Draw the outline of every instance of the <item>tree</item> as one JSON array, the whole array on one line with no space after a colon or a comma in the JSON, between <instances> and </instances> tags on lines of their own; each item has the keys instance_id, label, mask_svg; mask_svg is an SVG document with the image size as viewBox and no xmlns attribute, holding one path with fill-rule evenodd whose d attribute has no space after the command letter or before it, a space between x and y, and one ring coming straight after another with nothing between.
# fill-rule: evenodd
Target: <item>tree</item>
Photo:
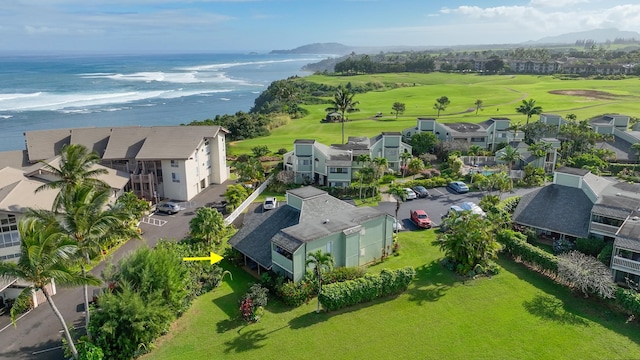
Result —
<instances>
[{"instance_id":1,"label":"tree","mask_svg":"<svg viewBox=\"0 0 640 360\"><path fill-rule=\"evenodd\" d=\"M411 154L407 152L404 152L400 154L401 163L402 175L404 178L405 176L407 167L407 163L412 157L412 155Z\"/></svg>"},{"instance_id":2,"label":"tree","mask_svg":"<svg viewBox=\"0 0 640 360\"><path fill-rule=\"evenodd\" d=\"M94 187L90 184L81 184L63 193L60 202L64 212L59 216L54 218L53 214L44 211L30 210L29 214L39 218L43 221L48 221L56 223L60 230L75 242L82 275L88 276L87 267L91 264L91 259L97 255L101 255L105 245L114 236L122 236L128 238L139 236L138 232L129 231L130 227L123 226L129 215L116 209L112 210L107 208L110 195L110 189ZM83 284L86 320L87 329L90 321L90 314L88 288L88 284ZM86 334L91 338L91 332Z\"/></svg>"},{"instance_id":3,"label":"tree","mask_svg":"<svg viewBox=\"0 0 640 360\"><path fill-rule=\"evenodd\" d=\"M405 201L406 197L406 192L403 187L396 185L392 185L387 191L387 193L393 196L396 200L395 218L397 221L401 202ZM396 228L396 233L398 232L398 228Z\"/></svg>"},{"instance_id":4,"label":"tree","mask_svg":"<svg viewBox=\"0 0 640 360\"><path fill-rule=\"evenodd\" d=\"M485 65L485 70L488 72L492 73L496 73L503 69L504 67L504 61L498 58L492 58L492 59L486 62Z\"/></svg>"},{"instance_id":5,"label":"tree","mask_svg":"<svg viewBox=\"0 0 640 360\"><path fill-rule=\"evenodd\" d=\"M78 359L78 354L65 320L55 304L49 291L46 286L52 283L53 278L58 286L99 285L100 280L90 274L82 274L72 263L78 247L73 240L61 232L57 224L30 217L27 217L20 221L18 228L21 240L20 251L21 255L17 263L0 261L0 278L18 278L33 285L22 290L11 311L11 317L14 322L17 315L29 305L33 290L41 290L54 313L60 322L66 339L74 359Z\"/></svg>"},{"instance_id":6,"label":"tree","mask_svg":"<svg viewBox=\"0 0 640 360\"><path fill-rule=\"evenodd\" d=\"M334 97L331 101L332 106L325 109L325 111L335 111L341 113L342 133L342 143L345 144L344 137L344 124L346 120L345 113L350 113L360 111L357 107L359 105L359 101L354 101L355 94L345 87L341 85L339 86L334 95Z\"/></svg>"},{"instance_id":7,"label":"tree","mask_svg":"<svg viewBox=\"0 0 640 360\"><path fill-rule=\"evenodd\" d=\"M97 179L98 176L109 173L105 168L92 168L101 161L99 155L95 152L89 152L85 146L77 144L64 145L60 153L59 168L51 165L44 161L40 161L44 170L52 173L58 179L39 186L35 191L36 193L48 189L59 189L60 191L53 203L53 211L56 212L61 208L60 198L65 193L82 184L86 184L101 188L109 188L108 184L101 180Z\"/></svg>"},{"instance_id":8,"label":"tree","mask_svg":"<svg viewBox=\"0 0 640 360\"><path fill-rule=\"evenodd\" d=\"M442 233L438 236L437 242L440 248L445 254L445 258L453 264L456 272L462 275L466 275L473 271L475 273L484 273L489 266L492 266L492 261L497 258L497 255L501 247L497 241L494 232L494 228L490 222L479 215L468 212L463 212L459 214L449 214L443 221L447 231Z\"/></svg>"},{"instance_id":9,"label":"tree","mask_svg":"<svg viewBox=\"0 0 640 360\"><path fill-rule=\"evenodd\" d=\"M529 123L530 118L534 115L538 115L542 113L542 107L536 105L536 101L532 99L528 99L530 100L522 100L522 104L515 110L519 113L527 116L526 123L527 126Z\"/></svg>"},{"instance_id":10,"label":"tree","mask_svg":"<svg viewBox=\"0 0 640 360\"><path fill-rule=\"evenodd\" d=\"M362 199L362 190L363 186L365 183L370 185L374 180L375 176L374 169L368 166L364 167L363 167L356 171L355 176L355 177L359 179L360 185L359 194L359 198ZM366 190L365 192L365 198L366 196Z\"/></svg>"},{"instance_id":11,"label":"tree","mask_svg":"<svg viewBox=\"0 0 640 360\"><path fill-rule=\"evenodd\" d=\"M138 198L133 192L129 191L118 197L115 204L119 208L129 216L129 220L132 221L140 219L146 212L150 211L151 207L148 201Z\"/></svg>"},{"instance_id":12,"label":"tree","mask_svg":"<svg viewBox=\"0 0 640 360\"><path fill-rule=\"evenodd\" d=\"M318 289L318 295L320 295L322 291L322 274L326 271L332 270L334 263L334 259L332 255L328 253L324 253L320 250L315 251L317 252L309 253L307 257L305 264L306 267L313 266L313 274L317 281ZM318 299L317 312L320 312L320 302Z\"/></svg>"},{"instance_id":13,"label":"tree","mask_svg":"<svg viewBox=\"0 0 640 360\"><path fill-rule=\"evenodd\" d=\"M561 280L580 290L587 298L589 293L594 293L602 298L613 298L617 287L611 276L611 270L595 258L577 251L572 251L558 256L558 275Z\"/></svg>"},{"instance_id":14,"label":"tree","mask_svg":"<svg viewBox=\"0 0 640 360\"><path fill-rule=\"evenodd\" d=\"M421 172L425 168L424 163L421 158L413 158L409 161L408 166L407 166L411 174L417 174Z\"/></svg>"},{"instance_id":15,"label":"tree","mask_svg":"<svg viewBox=\"0 0 640 360\"><path fill-rule=\"evenodd\" d=\"M477 115L479 110L482 108L483 104L483 100L477 99L474 104L476 108L475 114Z\"/></svg>"},{"instance_id":16,"label":"tree","mask_svg":"<svg viewBox=\"0 0 640 360\"><path fill-rule=\"evenodd\" d=\"M210 245L214 238L218 244L221 242L221 237L224 233L225 229L224 218L217 210L207 207L203 207L196 210L196 215L189 221L190 235L195 238L204 240Z\"/></svg>"},{"instance_id":17,"label":"tree","mask_svg":"<svg viewBox=\"0 0 640 360\"><path fill-rule=\"evenodd\" d=\"M441 96L440 98L436 99L436 102L433 107L434 110L437 110L437 117L441 116L440 115L440 112L445 110L450 103L450 101L447 96Z\"/></svg>"},{"instance_id":18,"label":"tree","mask_svg":"<svg viewBox=\"0 0 640 360\"><path fill-rule=\"evenodd\" d=\"M413 152L415 155L419 155L430 152L433 150L438 140L437 139L436 135L430 132L421 132L411 136L410 143L412 147Z\"/></svg>"},{"instance_id":19,"label":"tree","mask_svg":"<svg viewBox=\"0 0 640 360\"><path fill-rule=\"evenodd\" d=\"M547 153L553 149L553 145L552 144L547 142L540 141L532 144L528 147L528 151L537 159L538 159L546 157Z\"/></svg>"},{"instance_id":20,"label":"tree","mask_svg":"<svg viewBox=\"0 0 640 360\"><path fill-rule=\"evenodd\" d=\"M265 145L260 145L252 148L251 149L252 152L254 157L258 158L260 157L265 156L270 153L270 152L269 148Z\"/></svg>"},{"instance_id":21,"label":"tree","mask_svg":"<svg viewBox=\"0 0 640 360\"><path fill-rule=\"evenodd\" d=\"M238 174L238 179L240 182L249 183L253 185L264 180L264 169L259 159L255 157L250 157L245 161L241 161L237 160L233 162L233 166Z\"/></svg>"},{"instance_id":22,"label":"tree","mask_svg":"<svg viewBox=\"0 0 640 360\"><path fill-rule=\"evenodd\" d=\"M371 160L371 164L373 165L374 169L375 180L377 181L381 178L388 166L388 161L386 158L382 157L377 157Z\"/></svg>"},{"instance_id":23,"label":"tree","mask_svg":"<svg viewBox=\"0 0 640 360\"><path fill-rule=\"evenodd\" d=\"M636 152L637 157L639 157L640 159L640 143L635 143L631 145L631 149Z\"/></svg>"},{"instance_id":24,"label":"tree","mask_svg":"<svg viewBox=\"0 0 640 360\"><path fill-rule=\"evenodd\" d=\"M513 147L509 145L506 146L506 147L502 149L502 152L500 156L499 155L499 160L507 162L509 165L509 170L512 170L513 166L516 161L520 159L520 154L518 149Z\"/></svg>"},{"instance_id":25,"label":"tree","mask_svg":"<svg viewBox=\"0 0 640 360\"><path fill-rule=\"evenodd\" d=\"M396 117L397 120L399 114L401 114L406 110L406 106L405 103L398 102L394 102L392 106L392 110L395 111Z\"/></svg>"},{"instance_id":26,"label":"tree","mask_svg":"<svg viewBox=\"0 0 640 360\"><path fill-rule=\"evenodd\" d=\"M244 186L240 184L234 185L229 185L226 191L223 196L227 202L229 210L232 211L242 204L242 203L249 195L248 191Z\"/></svg>"}]
</instances>

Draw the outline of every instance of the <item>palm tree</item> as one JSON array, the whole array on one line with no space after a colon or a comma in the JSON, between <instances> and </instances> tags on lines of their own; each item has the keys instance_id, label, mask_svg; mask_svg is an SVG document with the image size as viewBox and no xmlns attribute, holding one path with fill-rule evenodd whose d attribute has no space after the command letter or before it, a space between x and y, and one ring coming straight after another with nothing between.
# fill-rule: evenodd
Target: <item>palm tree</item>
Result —
<instances>
[{"instance_id":1,"label":"palm tree","mask_svg":"<svg viewBox=\"0 0 640 360\"><path fill-rule=\"evenodd\" d=\"M47 286L55 279L56 284L60 286L97 285L101 282L94 275L78 272L71 264L75 253L78 249L74 241L64 234L55 223L48 223L36 218L27 217L20 221L18 229L21 239L21 255L17 263L5 262L0 262L0 278L19 278L29 283L33 286L23 289L11 311L11 318L15 325L15 318L29 303L33 289L42 291L52 310L61 323L64 334L74 359L79 357L66 322L54 302Z\"/></svg>"},{"instance_id":2,"label":"palm tree","mask_svg":"<svg viewBox=\"0 0 640 360\"><path fill-rule=\"evenodd\" d=\"M189 221L190 232L191 236L196 238L203 239L210 245L214 238L218 238L218 243L220 242L220 238L225 228L223 216L216 210L208 207L204 207L196 210L196 215Z\"/></svg>"},{"instance_id":3,"label":"palm tree","mask_svg":"<svg viewBox=\"0 0 640 360\"><path fill-rule=\"evenodd\" d=\"M342 133L342 143L345 144L344 137L344 133L345 113L350 113L359 111L359 109L355 106L359 105L359 101L354 101L355 94L348 89L341 85L337 89L333 99L331 102L332 106L325 109L325 111L333 111L341 113Z\"/></svg>"},{"instance_id":4,"label":"palm tree","mask_svg":"<svg viewBox=\"0 0 640 360\"><path fill-rule=\"evenodd\" d=\"M407 152L404 152L400 154L402 170L402 174L403 178L405 177L407 165L408 160L412 158L412 154Z\"/></svg>"},{"instance_id":5,"label":"palm tree","mask_svg":"<svg viewBox=\"0 0 640 360\"><path fill-rule=\"evenodd\" d=\"M400 186L396 185L392 185L387 191L387 193L393 196L396 200L395 218L397 222L398 220L398 214L400 207L401 202L405 201L406 197L406 193L404 189ZM396 234L398 231L398 227L396 227Z\"/></svg>"},{"instance_id":6,"label":"palm tree","mask_svg":"<svg viewBox=\"0 0 640 360\"><path fill-rule=\"evenodd\" d=\"M540 141L530 145L527 150L537 159L543 158L546 157L547 153L554 148L552 144L547 142Z\"/></svg>"},{"instance_id":7,"label":"palm tree","mask_svg":"<svg viewBox=\"0 0 640 360\"><path fill-rule=\"evenodd\" d=\"M319 295L321 294L322 286L322 276L323 272L327 271L332 269L334 264L334 259L332 255L328 253L323 253L320 249L315 252L307 254L307 259L305 263L305 266L313 265L313 272L318 284L318 303L316 312L320 312L320 306Z\"/></svg>"},{"instance_id":8,"label":"palm tree","mask_svg":"<svg viewBox=\"0 0 640 360\"><path fill-rule=\"evenodd\" d=\"M422 159L418 158L412 158L409 162L407 166L407 167L410 171L413 174L417 174L424 170L425 166L425 165Z\"/></svg>"},{"instance_id":9,"label":"palm tree","mask_svg":"<svg viewBox=\"0 0 640 360\"><path fill-rule=\"evenodd\" d=\"M96 188L87 184L82 184L61 194L60 203L65 212L57 216L51 212L39 210L29 210L28 214L42 221L57 225L61 232L65 234L75 242L82 275L87 277L87 267L95 255L101 254L105 244L115 236L122 236L126 238L139 237L137 232L129 231L131 227L125 227L123 222L128 221L126 212L120 211L118 207L109 210L107 206L111 190L104 188ZM84 288L84 303L86 315L85 321L88 330L90 318L88 287L85 283ZM91 334L87 332L89 339Z\"/></svg>"},{"instance_id":10,"label":"palm tree","mask_svg":"<svg viewBox=\"0 0 640 360\"><path fill-rule=\"evenodd\" d=\"M505 130L513 131L514 135L514 142L516 138L517 140L517 135L518 131L523 131L525 128L525 126L519 122L512 121L514 122L511 122L509 127Z\"/></svg>"},{"instance_id":11,"label":"palm tree","mask_svg":"<svg viewBox=\"0 0 640 360\"><path fill-rule=\"evenodd\" d=\"M520 155L519 150L508 145L501 151L503 151L501 155L499 156L499 160L507 162L509 165L509 170L512 170L513 165L519 158L520 160Z\"/></svg>"},{"instance_id":12,"label":"palm tree","mask_svg":"<svg viewBox=\"0 0 640 360\"><path fill-rule=\"evenodd\" d=\"M377 181L379 180L386 169L388 165L388 161L386 158L382 157L377 157L373 159L372 158L371 162L374 166L375 180Z\"/></svg>"},{"instance_id":13,"label":"palm tree","mask_svg":"<svg viewBox=\"0 0 640 360\"><path fill-rule=\"evenodd\" d=\"M59 168L42 161L44 170L50 172L58 179L44 184L38 187L35 191L38 192L49 189L59 189L60 192L54 201L53 210L57 212L61 208L60 200L61 194L81 184L87 184L98 187L105 188L109 188L109 185L96 177L109 173L105 168L91 168L100 162L100 156L95 152L89 152L85 146L77 144L70 144L63 147L60 154Z\"/></svg>"},{"instance_id":14,"label":"palm tree","mask_svg":"<svg viewBox=\"0 0 640 360\"><path fill-rule=\"evenodd\" d=\"M528 99L530 100L522 100L522 104L517 108L516 109L517 112L527 116L526 125L528 125L530 119L533 115L537 115L542 113L542 107L540 106L536 106L536 101L532 99Z\"/></svg>"},{"instance_id":15,"label":"palm tree","mask_svg":"<svg viewBox=\"0 0 640 360\"><path fill-rule=\"evenodd\" d=\"M478 100L475 101L474 104L476 108L475 113L477 115L479 110L482 108L483 104L483 100L478 99Z\"/></svg>"}]
</instances>

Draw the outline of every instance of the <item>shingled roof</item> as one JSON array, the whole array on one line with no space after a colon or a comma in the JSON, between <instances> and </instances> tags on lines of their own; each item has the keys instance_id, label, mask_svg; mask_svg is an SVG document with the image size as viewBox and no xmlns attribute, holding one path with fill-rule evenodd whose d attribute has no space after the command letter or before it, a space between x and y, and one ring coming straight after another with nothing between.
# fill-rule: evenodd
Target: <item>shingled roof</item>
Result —
<instances>
[{"instance_id":1,"label":"shingled roof","mask_svg":"<svg viewBox=\"0 0 640 360\"><path fill-rule=\"evenodd\" d=\"M291 206L286 205L278 207L274 210L251 214L245 217L243 225L237 233L229 240L229 244L242 253L248 256L266 269L270 269L272 265L271 254L271 239L279 233L281 229L289 227L298 223L300 212Z\"/></svg>"},{"instance_id":2,"label":"shingled roof","mask_svg":"<svg viewBox=\"0 0 640 360\"><path fill-rule=\"evenodd\" d=\"M520 201L514 212L513 218L514 222L523 225L565 234L581 238L588 237L590 214L593 204L581 189L565 186L555 184L551 184L536 190L523 196Z\"/></svg>"}]
</instances>

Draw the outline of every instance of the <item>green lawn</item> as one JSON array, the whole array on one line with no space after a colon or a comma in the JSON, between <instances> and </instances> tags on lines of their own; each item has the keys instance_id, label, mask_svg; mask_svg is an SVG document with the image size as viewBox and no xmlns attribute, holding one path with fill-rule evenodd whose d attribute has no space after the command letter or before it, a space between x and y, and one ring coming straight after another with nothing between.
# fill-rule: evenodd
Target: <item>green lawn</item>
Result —
<instances>
[{"instance_id":1,"label":"green lawn","mask_svg":"<svg viewBox=\"0 0 640 360\"><path fill-rule=\"evenodd\" d=\"M640 112L640 81L637 77L621 80L559 80L548 76L526 75L503 75L451 74L437 73L425 74L403 73L398 74L382 74L344 77L312 75L307 80L335 85L350 82L354 85L376 82L397 83L406 86L386 91L377 91L356 95L355 100L359 101L360 112L349 114L345 129L346 136L374 136L383 131L399 131L415 125L417 117L436 117L436 112L432 108L436 98L444 95L449 97L451 103L438 119L444 122L479 122L495 116L506 117L524 122L527 118L515 111L521 100L533 97L546 113L556 113L564 116L569 113L575 113L579 120L606 113L621 113L636 117ZM306 138L315 139L326 144L340 143L341 124L326 124L319 121L325 117L327 104L303 106L312 113L305 118L293 120L288 125L272 130L272 136L235 142L230 149L233 154L250 153L251 148L260 145L267 145L272 152L282 148L292 150L294 140ZM552 90L595 90L607 92L619 96L611 99L594 99L578 96L551 94ZM406 112L397 119L391 113L391 105L397 101L406 103ZM474 106L476 99L484 100L484 108L476 116ZM374 118L377 111L385 115L381 118Z\"/></svg>"},{"instance_id":2,"label":"green lawn","mask_svg":"<svg viewBox=\"0 0 640 360\"><path fill-rule=\"evenodd\" d=\"M433 230L400 233L400 255L370 269L378 272L382 267L395 268L411 264L417 271L417 278L406 293L333 313L315 314L316 301L295 309L289 309L272 300L261 323L246 325L237 318L237 302L253 279L241 270L233 269L233 281L226 280L221 287L197 299L190 310L175 323L169 334L160 340L157 347L146 359L356 359L621 359L640 358L640 327L636 322L625 324L626 317L603 309L596 300L587 300L509 260L499 260L504 269L498 276L465 282L436 263L441 254L432 243L436 235Z\"/></svg>"}]
</instances>

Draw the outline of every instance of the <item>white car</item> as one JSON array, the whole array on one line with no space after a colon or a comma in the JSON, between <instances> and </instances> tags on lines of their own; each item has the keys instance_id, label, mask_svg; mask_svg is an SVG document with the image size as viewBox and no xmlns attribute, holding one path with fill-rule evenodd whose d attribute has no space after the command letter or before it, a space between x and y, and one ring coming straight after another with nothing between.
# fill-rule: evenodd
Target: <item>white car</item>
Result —
<instances>
[{"instance_id":1,"label":"white car","mask_svg":"<svg viewBox=\"0 0 640 360\"><path fill-rule=\"evenodd\" d=\"M263 205L263 209L266 210L271 210L276 208L277 206L277 199L274 197L267 197L264 202Z\"/></svg>"},{"instance_id":2,"label":"white car","mask_svg":"<svg viewBox=\"0 0 640 360\"><path fill-rule=\"evenodd\" d=\"M477 204L476 204L472 202L463 202L460 206L463 210L468 211L469 211L473 214L477 214L485 218L486 214Z\"/></svg>"},{"instance_id":3,"label":"white car","mask_svg":"<svg viewBox=\"0 0 640 360\"><path fill-rule=\"evenodd\" d=\"M413 200L417 198L417 195L413 189L409 188L404 188L405 194L406 192L405 199L408 200Z\"/></svg>"}]
</instances>

